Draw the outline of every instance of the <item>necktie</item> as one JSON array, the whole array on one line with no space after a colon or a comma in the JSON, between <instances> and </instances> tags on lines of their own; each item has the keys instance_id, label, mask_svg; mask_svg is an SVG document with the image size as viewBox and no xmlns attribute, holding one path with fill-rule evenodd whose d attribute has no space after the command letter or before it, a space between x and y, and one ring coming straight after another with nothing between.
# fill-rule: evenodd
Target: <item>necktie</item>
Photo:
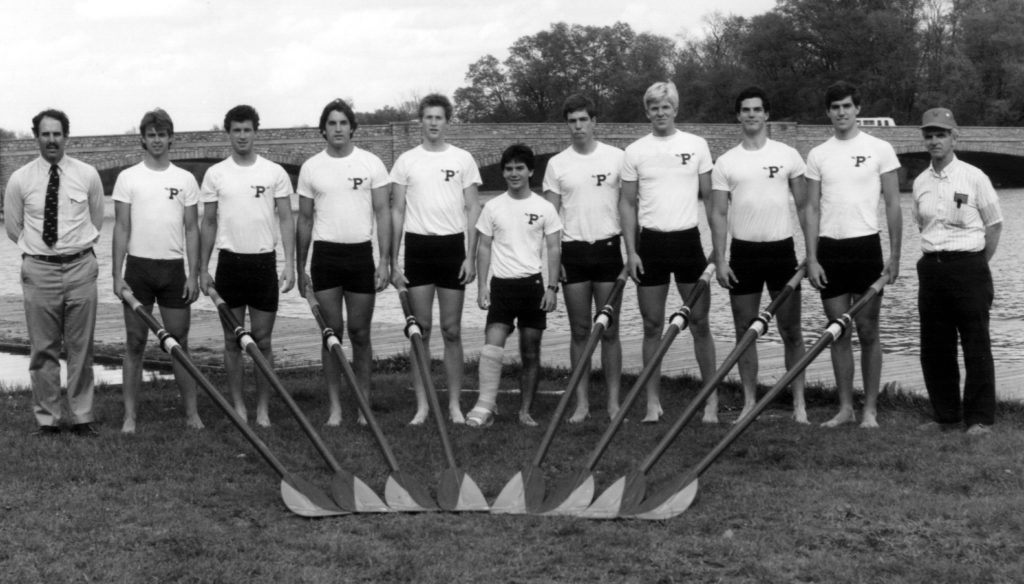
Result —
<instances>
[{"instance_id":1,"label":"necktie","mask_svg":"<svg viewBox=\"0 0 1024 584\"><path fill-rule=\"evenodd\" d=\"M51 165L49 173L49 179L47 187L44 209L44 216L42 234L43 241L47 246L52 248L58 239L57 219L58 209L58 195L60 182L58 165Z\"/></svg>"}]
</instances>

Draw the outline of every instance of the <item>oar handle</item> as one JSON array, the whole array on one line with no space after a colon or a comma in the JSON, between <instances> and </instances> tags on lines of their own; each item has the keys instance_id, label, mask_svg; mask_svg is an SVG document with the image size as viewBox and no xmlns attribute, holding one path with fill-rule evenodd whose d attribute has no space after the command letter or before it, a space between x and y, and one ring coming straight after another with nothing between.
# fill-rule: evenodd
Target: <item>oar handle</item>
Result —
<instances>
[{"instance_id":1,"label":"oar handle","mask_svg":"<svg viewBox=\"0 0 1024 584\"><path fill-rule=\"evenodd\" d=\"M340 465L302 411L274 372L272 367L260 349L249 331L245 329L212 285L207 292L216 306L221 319L227 325L234 330L237 342L241 349L249 354L257 368L269 384L284 402L318 452L332 470L336 473L342 470Z\"/></svg>"},{"instance_id":2,"label":"oar handle","mask_svg":"<svg viewBox=\"0 0 1024 584\"><path fill-rule=\"evenodd\" d=\"M265 444L239 416L223 396L206 378L192 362L177 340L169 333L163 327L142 305L129 291L123 291L122 299L147 325L157 336L160 341L161 348L168 353L183 366L190 375L239 430L243 435L282 479L292 476L279 460L273 455Z\"/></svg>"},{"instance_id":3,"label":"oar handle","mask_svg":"<svg viewBox=\"0 0 1024 584\"><path fill-rule=\"evenodd\" d=\"M399 464L373 413L368 399L365 393L359 388L355 374L342 349L342 343L340 338L334 330L328 326L323 316L311 284L307 281L305 288L307 301L314 317L322 332L324 346L331 352L338 362L357 402L357 404L378 444L387 463L392 472L399 472Z\"/></svg>"},{"instance_id":4,"label":"oar handle","mask_svg":"<svg viewBox=\"0 0 1024 584\"><path fill-rule=\"evenodd\" d=\"M615 304L623 291L628 279L628 270L624 268L616 280L608 295L604 300L603 306L594 317L594 323L582 352L575 363L566 387L558 403L535 455L532 462L532 466L537 467L542 463L553 441L554 436L561 424L569 403L576 388L581 381L591 357L599 341L604 330L612 324L615 312Z\"/></svg>"},{"instance_id":5,"label":"oar handle","mask_svg":"<svg viewBox=\"0 0 1024 584\"><path fill-rule=\"evenodd\" d=\"M646 364L621 404L618 412L601 437L597 445L588 457L585 466L586 470L593 470L621 426L633 404L646 384L660 365L662 360L679 332L688 325L690 311L688 307L693 305L708 291L711 276L714 272L714 264L709 264L698 280L684 306L670 317L668 329L663 336L655 352Z\"/></svg>"},{"instance_id":6,"label":"oar handle","mask_svg":"<svg viewBox=\"0 0 1024 584\"><path fill-rule=\"evenodd\" d=\"M805 273L805 268L802 264L776 297L750 324L735 346L722 362L712 377L704 381L701 389L655 447L641 463L638 468L638 472L645 474L652 468L685 427L696 415L699 410L747 349L761 336L766 332L769 324L778 308L782 305L800 283Z\"/></svg>"}]
</instances>

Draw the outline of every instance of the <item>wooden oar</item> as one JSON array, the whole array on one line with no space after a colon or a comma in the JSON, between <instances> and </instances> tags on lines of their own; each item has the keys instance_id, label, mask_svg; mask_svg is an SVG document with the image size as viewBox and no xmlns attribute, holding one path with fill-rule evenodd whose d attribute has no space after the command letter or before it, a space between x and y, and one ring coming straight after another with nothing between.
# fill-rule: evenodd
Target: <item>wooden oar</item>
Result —
<instances>
[{"instance_id":1,"label":"wooden oar","mask_svg":"<svg viewBox=\"0 0 1024 584\"><path fill-rule=\"evenodd\" d=\"M216 306L221 319L228 328L232 329L239 345L252 359L257 368L282 400L283 400L305 434L334 473L331 484L331 494L338 507L348 512L369 513L389 512L390 510L365 482L342 468L274 372L270 364L257 345L250 332L245 329L213 287L207 291Z\"/></svg>"},{"instance_id":2,"label":"wooden oar","mask_svg":"<svg viewBox=\"0 0 1024 584\"><path fill-rule=\"evenodd\" d=\"M567 385L557 405L550 422L530 465L526 466L509 481L491 505L491 513L502 513L521 514L538 510L542 504L545 492L544 478L540 466L544 460L574 392L587 369L592 355L605 329L611 325L615 311L615 305L625 286L628 276L628 271L623 269L596 316L587 341L573 368Z\"/></svg>"},{"instance_id":3,"label":"wooden oar","mask_svg":"<svg viewBox=\"0 0 1024 584\"><path fill-rule=\"evenodd\" d=\"M713 376L703 382L703 386L655 448L634 471L616 481L607 489L583 512L578 515L587 518L618 518L620 508L634 509L646 495L646 484L647 474L699 410L747 349L768 330L769 325L779 307L789 298L804 276L805 268L801 266L780 292L758 316L753 320L730 353L725 358Z\"/></svg>"},{"instance_id":4,"label":"wooden oar","mask_svg":"<svg viewBox=\"0 0 1024 584\"><path fill-rule=\"evenodd\" d=\"M429 406L434 417L448 467L442 474L437 493L437 501L442 510L449 511L488 511L489 507L481 491L473 479L459 468L455 459L447 429L430 373L429 360L422 338L422 330L411 309L408 297L408 290L403 286L398 288L400 301L406 321L405 334L410 340L414 370L418 372L427 394Z\"/></svg>"},{"instance_id":5,"label":"wooden oar","mask_svg":"<svg viewBox=\"0 0 1024 584\"><path fill-rule=\"evenodd\" d=\"M557 484L551 495L545 500L535 513L541 514L566 515L576 515L584 511L592 502L595 490L594 478L592 472L624 421L636 399L658 367L677 335L689 325L691 308L709 288L710 279L714 271L714 264L709 264L695 286L685 304L669 318L669 325L655 352L646 364L633 386L622 402L620 409L601 437L597 445L586 460L582 469L573 476Z\"/></svg>"},{"instance_id":6,"label":"wooden oar","mask_svg":"<svg viewBox=\"0 0 1024 584\"><path fill-rule=\"evenodd\" d=\"M206 378L192 362L177 340L156 320L130 292L124 292L121 299L142 319L158 338L161 348L186 369L189 374L211 399L225 414L282 480L280 489L284 504L295 514L306 517L320 517L344 515L349 514L337 506L327 494L300 477L288 471L263 442L239 416L223 396Z\"/></svg>"},{"instance_id":7,"label":"wooden oar","mask_svg":"<svg viewBox=\"0 0 1024 584\"><path fill-rule=\"evenodd\" d=\"M359 387L353 370L344 353L339 335L327 325L313 291L312 284L308 279L305 285L307 302L316 321L322 332L324 345L339 364L361 412L376 441L391 472L386 481L384 493L387 504L393 511L412 512L437 511L438 507L424 487L401 471L397 460L373 413L364 388Z\"/></svg>"},{"instance_id":8,"label":"wooden oar","mask_svg":"<svg viewBox=\"0 0 1024 584\"><path fill-rule=\"evenodd\" d=\"M808 350L756 404L748 414L737 421L726 435L704 458L689 470L669 480L647 498L634 506L621 508L619 516L643 519L660 520L672 518L686 511L696 497L698 486L698 478L754 421L761 412L768 407L778 394L826 348L845 333L853 322L854 316L879 294L888 280L888 275L884 275L874 282L871 286L848 311L830 323L819 338Z\"/></svg>"}]
</instances>

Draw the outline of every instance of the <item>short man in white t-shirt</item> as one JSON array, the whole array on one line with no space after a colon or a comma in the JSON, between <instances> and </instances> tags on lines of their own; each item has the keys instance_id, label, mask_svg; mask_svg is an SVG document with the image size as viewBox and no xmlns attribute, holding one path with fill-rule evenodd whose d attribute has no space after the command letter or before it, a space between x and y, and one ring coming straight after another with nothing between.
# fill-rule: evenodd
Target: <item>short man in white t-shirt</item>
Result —
<instances>
[{"instance_id":1,"label":"short man in white t-shirt","mask_svg":"<svg viewBox=\"0 0 1024 584\"><path fill-rule=\"evenodd\" d=\"M539 380L541 338L546 325L546 314L557 307L557 285L560 269L560 238L562 226L558 213L550 202L531 191L529 182L535 166L534 153L524 144L516 144L503 151L500 162L508 190L486 204L475 226L480 233L477 256L478 286L478 305L488 311L485 332L485 343L479 360L479 399L467 416L466 425L480 428L492 425L496 411L496 400L501 375L503 350L507 338L518 324L522 369L520 380L521 401L518 419L523 426L538 426L530 411ZM543 273L546 269L548 284L545 288ZM545 248L547 253L547 265L542 261Z\"/></svg>"},{"instance_id":2,"label":"short man in white t-shirt","mask_svg":"<svg viewBox=\"0 0 1024 584\"><path fill-rule=\"evenodd\" d=\"M619 213L620 175L624 153L619 149L596 140L597 115L594 101L576 93L565 100L563 114L571 134L572 145L550 159L546 168L543 184L544 197L558 209L564 228L562 234L562 275L566 308L571 330L570 356L574 364L579 360L590 333L592 324L591 306L602 307L623 267ZM607 393L607 414L612 418L618 413L622 356L618 330L618 313L622 297L615 304L615 315L602 336L601 359ZM569 423L580 423L589 416L589 390L590 362L588 358L585 371L577 388L576 410L569 419Z\"/></svg>"},{"instance_id":3,"label":"short man in white t-shirt","mask_svg":"<svg viewBox=\"0 0 1024 584\"><path fill-rule=\"evenodd\" d=\"M652 125L653 132L626 147L621 180L620 214L630 276L638 283L637 294L644 327L642 352L645 363L652 357L660 341L665 325L665 308L671 276L675 276L676 284L683 299L688 298L708 262L701 245L698 224L701 197L708 202L711 192L712 159L705 139L675 128L679 97L675 85L670 82L658 82L649 87L644 96L646 114ZM690 328L694 341L694 351L703 378L708 378L715 373L715 346L708 319L710 291L692 306ZM647 411L643 423L657 423L663 413L660 402L660 366L647 384ZM717 393L708 400L702 421L717 424Z\"/></svg>"},{"instance_id":4,"label":"short man in white t-shirt","mask_svg":"<svg viewBox=\"0 0 1024 584\"><path fill-rule=\"evenodd\" d=\"M311 284L328 326L340 333L346 323L353 356L353 366L359 391L369 391L372 361L371 326L376 294L388 285L391 237L389 208L390 180L383 162L375 155L354 145L351 138L358 126L354 112L344 100L336 99L326 105L320 115L319 129L327 144L326 149L310 158L302 165L298 179L299 211L296 232L297 265L303 273L312 242ZM324 348L321 355L330 404L327 426L337 426L341 423L340 387L341 371L334 357ZM376 229L380 262L374 265L372 236ZM306 276L299 278L300 293L305 295ZM360 412L359 421L366 423Z\"/></svg>"},{"instance_id":5,"label":"short man in white t-shirt","mask_svg":"<svg viewBox=\"0 0 1024 584\"><path fill-rule=\"evenodd\" d=\"M119 298L128 290L151 313L154 303L159 304L162 323L186 350L190 323L190 304L198 298L199 246L198 210L199 186L191 173L171 163L169 154L174 134L173 120L160 108L145 113L139 125L144 161L119 173L114 187L115 215L112 250L113 291ZM134 433L136 429L137 393L142 381L142 362L149 331L145 322L126 304L124 311L126 339L123 363L124 433ZM183 366L174 360L172 367L184 402L187 426L197 429L203 428L197 409L195 382Z\"/></svg>"},{"instance_id":6,"label":"short man in white t-shirt","mask_svg":"<svg viewBox=\"0 0 1024 584\"><path fill-rule=\"evenodd\" d=\"M902 222L897 172L900 163L891 144L859 131L856 118L860 111L860 92L854 85L841 81L827 88L825 96L826 112L833 126L834 136L811 150L807 158L808 212L806 222L807 274L809 282L820 291L827 319L835 319L845 313L867 288L884 274L890 283L898 277L901 248ZM861 428L877 428L877 398L880 387L882 355L878 329L881 300L880 296L873 299L854 319L860 345L865 398ZM839 414L822 425L829 428L856 421L853 399L854 362L850 335L844 335L830 346L840 404ZM890 252L888 261L883 263L878 217L879 199L884 200Z\"/></svg>"},{"instance_id":7,"label":"short man in white t-shirt","mask_svg":"<svg viewBox=\"0 0 1024 584\"><path fill-rule=\"evenodd\" d=\"M750 87L740 92L735 101L735 110L742 129L742 143L718 157L712 172L712 191L710 221L718 282L728 289L737 338L741 337L758 315L762 290L766 284L771 298L777 297L797 269L790 201L794 201L802 221L806 215L805 163L799 153L791 147L768 138L769 99L761 87ZM790 367L805 354L801 325L801 294L798 286L776 311L779 332L784 342L786 367ZM746 416L755 406L758 375L756 342L740 356L738 364L744 395L744 406L738 420ZM794 418L799 423L808 423L804 398L804 376L802 372L792 383ZM727 241L730 234L732 238L727 256Z\"/></svg>"},{"instance_id":8,"label":"short man in white t-shirt","mask_svg":"<svg viewBox=\"0 0 1024 584\"><path fill-rule=\"evenodd\" d=\"M268 361L272 362L272 334L280 293L289 291L295 284L294 226L290 203L292 188L290 178L281 166L258 155L254 148L260 118L252 106L238 105L227 112L223 125L232 145L231 157L210 167L204 176L200 198L205 207L201 228L200 287L206 293L212 285L242 324L248 308L252 336ZM243 398L243 367L241 351L233 332L225 326L225 368L236 411L245 420L247 413ZM270 425L268 406L270 389L261 375L256 375L258 395L256 424L266 427ZM285 267L278 276L275 251L279 231L284 250ZM219 250L215 278L208 271L214 246Z\"/></svg>"},{"instance_id":9,"label":"short man in white t-shirt","mask_svg":"<svg viewBox=\"0 0 1024 584\"><path fill-rule=\"evenodd\" d=\"M411 309L422 327L424 343L429 347L432 324L432 308L435 291L438 301L451 420L458 425L465 422L459 402L464 368L461 326L465 286L476 278L474 258L478 236L474 226L480 214L478 187L482 182L477 165L469 153L446 142L445 134L453 112L450 101L444 95L430 94L419 103L419 114L423 139L422 144L400 155L391 171L392 191L392 281L408 287ZM413 375L418 410L410 424L422 425L429 412L423 383ZM398 258L404 235L405 263L400 266Z\"/></svg>"}]
</instances>

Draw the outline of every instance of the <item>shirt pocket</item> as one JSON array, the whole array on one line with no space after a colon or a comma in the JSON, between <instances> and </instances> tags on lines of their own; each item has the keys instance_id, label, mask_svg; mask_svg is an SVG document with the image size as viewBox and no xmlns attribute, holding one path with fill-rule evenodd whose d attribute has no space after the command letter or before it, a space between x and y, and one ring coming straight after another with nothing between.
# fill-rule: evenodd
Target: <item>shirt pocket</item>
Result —
<instances>
[{"instance_id":1,"label":"shirt pocket","mask_svg":"<svg viewBox=\"0 0 1024 584\"><path fill-rule=\"evenodd\" d=\"M68 197L72 202L80 204L86 203L88 199L88 194L84 192L78 191L77 189L67 193Z\"/></svg>"},{"instance_id":2,"label":"shirt pocket","mask_svg":"<svg viewBox=\"0 0 1024 584\"><path fill-rule=\"evenodd\" d=\"M953 200L948 203L946 215L946 221L947 225L955 227L966 227L974 219L978 217L977 205L977 199L976 194L957 191L953 196Z\"/></svg>"}]
</instances>

